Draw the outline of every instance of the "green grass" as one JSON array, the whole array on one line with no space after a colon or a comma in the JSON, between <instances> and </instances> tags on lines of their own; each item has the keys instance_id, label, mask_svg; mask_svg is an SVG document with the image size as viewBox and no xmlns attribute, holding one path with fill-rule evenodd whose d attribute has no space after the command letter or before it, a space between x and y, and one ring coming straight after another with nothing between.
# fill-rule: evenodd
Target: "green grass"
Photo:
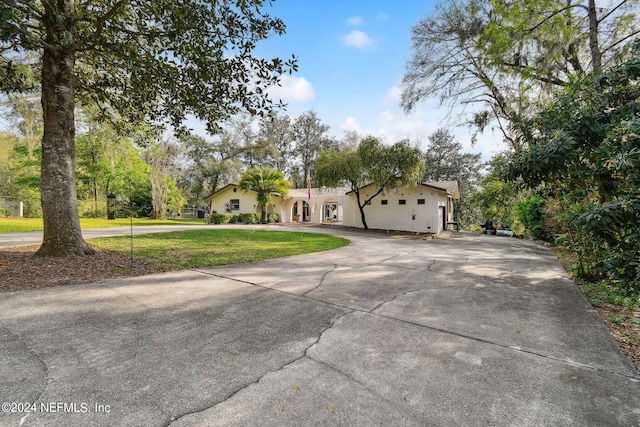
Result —
<instances>
[{"instance_id":1,"label":"green grass","mask_svg":"<svg viewBox=\"0 0 640 427\"><path fill-rule=\"evenodd\" d=\"M20 232L43 231L43 218L14 218L0 218L0 233ZM118 218L114 220L110 220L99 218L80 218L81 227L85 229L94 228L102 228L130 226L130 218ZM139 226L162 225L187 225L196 224L201 225L206 223L203 219L178 219L156 220L145 218L133 218L133 226Z\"/></svg>"},{"instance_id":2,"label":"green grass","mask_svg":"<svg viewBox=\"0 0 640 427\"><path fill-rule=\"evenodd\" d=\"M298 232L251 230L230 230L226 229L216 230L199 230L179 231L157 234L135 235L133 242L135 259L158 267L165 271L250 262L333 249L350 244L347 239L330 235ZM130 250L130 236L93 239L87 241L93 245L114 252L128 255Z\"/></svg>"}]
</instances>

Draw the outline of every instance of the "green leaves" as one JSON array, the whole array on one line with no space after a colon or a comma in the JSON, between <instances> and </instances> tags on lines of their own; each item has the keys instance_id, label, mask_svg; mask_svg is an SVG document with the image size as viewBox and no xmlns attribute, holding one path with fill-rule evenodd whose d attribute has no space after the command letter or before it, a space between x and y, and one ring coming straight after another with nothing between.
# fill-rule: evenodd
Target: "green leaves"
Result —
<instances>
[{"instance_id":1,"label":"green leaves","mask_svg":"<svg viewBox=\"0 0 640 427\"><path fill-rule=\"evenodd\" d=\"M370 136L361 140L356 149L348 147L336 150L329 150L322 152L315 163L316 177L320 184L330 186L349 185L356 195L364 227L367 228L364 212L364 206L384 190L406 184L416 184L421 178L424 172L424 160L421 151L417 148L410 146L407 141L401 141L391 146L386 146L378 139ZM374 188L373 195L366 200L360 200L360 188L371 184Z\"/></svg>"},{"instance_id":2,"label":"green leaves","mask_svg":"<svg viewBox=\"0 0 640 427\"><path fill-rule=\"evenodd\" d=\"M139 0L127 1L104 0L89 2L83 0L76 2L73 18L64 23L76 38L68 40L76 54L77 97L86 103L98 103L111 120L119 119L123 126L147 121L168 122L178 129L187 115L193 115L206 122L210 131L217 131L220 122L243 110L260 116L282 105L269 99L266 90L277 83L281 75L295 71L298 65L295 56L285 60L279 58L267 59L251 56L259 40L285 33L285 26L282 20L270 17L263 9L265 2L254 0L229 2L192 0L177 2L169 0L143 1ZM39 65L25 61L14 54L32 51L39 55L43 47L43 37L26 37L28 31L30 35L45 34L45 21L31 0L17 0L14 5L0 8L2 59L0 63L0 89L5 90L24 90L29 87L28 68Z\"/></svg>"},{"instance_id":3,"label":"green leaves","mask_svg":"<svg viewBox=\"0 0 640 427\"><path fill-rule=\"evenodd\" d=\"M640 62L638 58L640 45L638 41L635 55L631 55L628 61L601 74L576 79L541 112L529 120L518 123L528 145L526 149L510 157L509 174L511 179L522 178L531 189L553 186L555 197L571 203L572 209L559 220L570 230L575 248L581 259L580 271L591 274L595 271L608 276L630 292L640 292L640 270L638 266L640 255L640 235L637 228L640 223L640 130Z\"/></svg>"},{"instance_id":4,"label":"green leaves","mask_svg":"<svg viewBox=\"0 0 640 427\"><path fill-rule=\"evenodd\" d=\"M257 193L256 200L262 211L262 222L266 223L267 206L271 201L273 196L285 196L290 184L284 177L284 173L267 166L259 166L248 170L244 174L239 184L240 188L246 191L253 191Z\"/></svg>"}]
</instances>

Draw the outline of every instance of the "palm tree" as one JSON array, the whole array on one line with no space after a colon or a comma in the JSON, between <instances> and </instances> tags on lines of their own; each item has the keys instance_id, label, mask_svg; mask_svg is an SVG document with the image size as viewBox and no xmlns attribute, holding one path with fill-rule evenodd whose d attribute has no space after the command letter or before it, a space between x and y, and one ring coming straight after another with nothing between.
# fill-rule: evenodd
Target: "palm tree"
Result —
<instances>
[{"instance_id":1,"label":"palm tree","mask_svg":"<svg viewBox=\"0 0 640 427\"><path fill-rule=\"evenodd\" d=\"M277 170L267 166L260 166L247 170L244 174L239 184L240 188L246 191L255 191L257 194L257 202L261 209L262 217L262 223L267 223L267 207L271 201L274 195L284 197L288 189L291 185L284 177L283 173Z\"/></svg>"}]
</instances>

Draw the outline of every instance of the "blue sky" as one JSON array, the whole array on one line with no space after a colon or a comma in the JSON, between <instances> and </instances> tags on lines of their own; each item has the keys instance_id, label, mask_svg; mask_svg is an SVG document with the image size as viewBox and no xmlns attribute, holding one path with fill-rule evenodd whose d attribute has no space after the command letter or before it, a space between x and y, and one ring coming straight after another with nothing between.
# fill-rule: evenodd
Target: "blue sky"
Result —
<instances>
[{"instance_id":1,"label":"blue sky","mask_svg":"<svg viewBox=\"0 0 640 427\"><path fill-rule=\"evenodd\" d=\"M341 138L346 130L354 130L364 135L381 136L389 143L408 138L413 141L423 140L425 145L428 136L440 127L449 127L468 152L482 152L484 159L489 159L492 154L505 148L498 133L481 135L475 147L470 145L470 132L466 127L454 128L445 122L446 107L440 107L437 99L424 100L411 115L406 115L399 106L402 76L411 54L411 28L432 10L434 1L404 0L383 1L379 0L276 0L268 13L282 19L288 28L285 35L268 39L260 43L255 53L260 56L288 58L294 53L299 59L299 70L291 77L283 77L283 86L272 92L273 98L281 98L289 105L283 113L293 118L308 110L314 110L322 122L330 126L330 134Z\"/></svg>"}]
</instances>

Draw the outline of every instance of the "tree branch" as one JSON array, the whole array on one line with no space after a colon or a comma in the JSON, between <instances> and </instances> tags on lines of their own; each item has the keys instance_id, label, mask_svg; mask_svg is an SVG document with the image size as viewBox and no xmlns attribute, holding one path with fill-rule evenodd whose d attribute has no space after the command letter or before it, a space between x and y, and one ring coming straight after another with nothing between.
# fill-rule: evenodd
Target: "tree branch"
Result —
<instances>
[{"instance_id":1,"label":"tree branch","mask_svg":"<svg viewBox=\"0 0 640 427\"><path fill-rule=\"evenodd\" d=\"M611 9L611 10L599 19L598 18L598 23L602 22L605 20L619 8L625 4L626 2L627 4L627 0L624 0L622 1Z\"/></svg>"},{"instance_id":2,"label":"tree branch","mask_svg":"<svg viewBox=\"0 0 640 427\"><path fill-rule=\"evenodd\" d=\"M39 19L43 17L43 16L40 10L36 7L36 3L34 2L20 2L22 3L17 2L13 4L13 7L19 10L27 15L33 14Z\"/></svg>"},{"instance_id":3,"label":"tree branch","mask_svg":"<svg viewBox=\"0 0 640 427\"><path fill-rule=\"evenodd\" d=\"M536 74L532 74L533 78L544 83L547 83L559 86L566 86L567 82L564 81L558 78L552 77L548 77L540 76ZM512 68L518 68L524 70L526 67L522 65L518 64L505 62L503 60L502 65Z\"/></svg>"},{"instance_id":4,"label":"tree branch","mask_svg":"<svg viewBox=\"0 0 640 427\"><path fill-rule=\"evenodd\" d=\"M540 22L533 27L530 27L532 28L526 30L526 32L533 32L536 30L546 22L550 19L559 14L567 10L571 9L575 7L584 9L584 10L588 11L588 8L586 6L579 4L575 4L573 5L569 5L554 12L550 15L546 17Z\"/></svg>"},{"instance_id":5,"label":"tree branch","mask_svg":"<svg viewBox=\"0 0 640 427\"><path fill-rule=\"evenodd\" d=\"M22 27L14 24L10 22L5 22L4 24L16 33L20 34L26 38L30 40L36 45L40 44L41 40L37 37L30 31L27 28L27 26Z\"/></svg>"},{"instance_id":6,"label":"tree branch","mask_svg":"<svg viewBox=\"0 0 640 427\"><path fill-rule=\"evenodd\" d=\"M95 38L101 37L103 30L104 23L113 17L124 4L128 2L128 0L120 0L108 11L102 16L97 19L96 24L96 29Z\"/></svg>"},{"instance_id":7,"label":"tree branch","mask_svg":"<svg viewBox=\"0 0 640 427\"><path fill-rule=\"evenodd\" d=\"M639 29L626 36L619 40L618 40L607 47L603 48L603 52L606 52L630 38L632 38L637 35L640 34L640 29Z\"/></svg>"}]
</instances>

